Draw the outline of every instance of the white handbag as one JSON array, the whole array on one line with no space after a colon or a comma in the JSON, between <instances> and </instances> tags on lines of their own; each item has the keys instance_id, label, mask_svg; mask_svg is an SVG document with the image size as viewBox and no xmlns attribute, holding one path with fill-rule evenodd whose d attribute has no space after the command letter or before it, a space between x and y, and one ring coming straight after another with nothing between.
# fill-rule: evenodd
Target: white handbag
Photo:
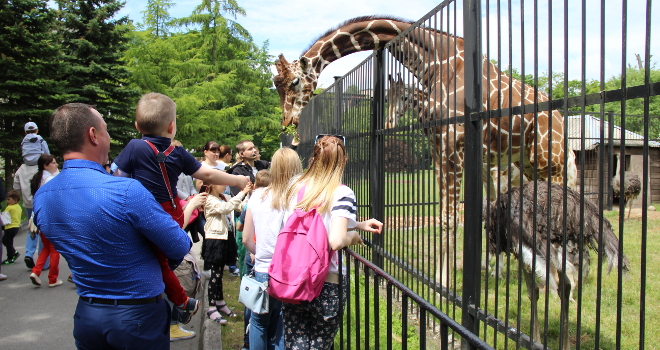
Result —
<instances>
[{"instance_id":1,"label":"white handbag","mask_svg":"<svg viewBox=\"0 0 660 350\"><path fill-rule=\"evenodd\" d=\"M269 307L268 282L259 282L252 278L252 273L249 275L243 275L241 282L239 296L239 301L249 309L258 314L263 314L268 313Z\"/></svg>"},{"instance_id":2,"label":"white handbag","mask_svg":"<svg viewBox=\"0 0 660 350\"><path fill-rule=\"evenodd\" d=\"M0 220L3 226L9 225L12 222L11 217L9 212L4 211L0 213Z\"/></svg>"}]
</instances>

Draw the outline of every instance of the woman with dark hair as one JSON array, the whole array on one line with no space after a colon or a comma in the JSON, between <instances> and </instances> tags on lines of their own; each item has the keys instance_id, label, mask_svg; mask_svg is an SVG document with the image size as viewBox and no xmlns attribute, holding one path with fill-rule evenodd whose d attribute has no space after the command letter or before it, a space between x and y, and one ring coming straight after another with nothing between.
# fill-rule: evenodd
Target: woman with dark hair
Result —
<instances>
[{"instance_id":1,"label":"woman with dark hair","mask_svg":"<svg viewBox=\"0 0 660 350\"><path fill-rule=\"evenodd\" d=\"M34 285L41 286L40 274L50 256L50 267L48 275L49 287L56 287L64 283L58 279L59 271L59 264L60 254L55 249L48 239L41 233L39 233L43 243L43 248L40 253L36 264L32 269L30 277ZM34 196L38 189L53 178L58 172L58 164L53 155L47 154L43 154L39 157L37 165L39 169L30 182L32 195Z\"/></svg>"},{"instance_id":2,"label":"woman with dark hair","mask_svg":"<svg viewBox=\"0 0 660 350\"><path fill-rule=\"evenodd\" d=\"M228 168L232 158L232 148L226 145L221 145L218 150L219 152L218 157L219 161L218 162L223 169L221 170L225 170Z\"/></svg>"}]
</instances>

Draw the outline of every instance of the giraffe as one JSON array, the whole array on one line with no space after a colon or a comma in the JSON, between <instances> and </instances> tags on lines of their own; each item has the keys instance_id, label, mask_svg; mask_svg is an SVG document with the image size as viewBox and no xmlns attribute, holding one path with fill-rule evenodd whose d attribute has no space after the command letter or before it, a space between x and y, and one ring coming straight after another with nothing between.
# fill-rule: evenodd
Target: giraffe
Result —
<instances>
[{"instance_id":1,"label":"giraffe","mask_svg":"<svg viewBox=\"0 0 660 350\"><path fill-rule=\"evenodd\" d=\"M389 86L387 90L388 112L385 128L394 128L399 120L408 110L412 109L418 117L420 122L425 121L424 111L429 109L429 105L435 102L421 89L415 87L416 84L405 84L399 73L396 80L390 74L388 78ZM508 192L510 183L517 187L531 180L523 174L521 179L520 163L516 162L501 168L497 166L489 168L484 165L484 186L490 186L493 196ZM568 177L567 186L573 190L577 190L577 168L575 160L575 154L569 146L568 158L566 164ZM500 269L493 269L491 276L499 277L504 270L502 252L496 262ZM463 135L463 125L457 123L456 127L458 135ZM484 138L483 150L485 155L489 150ZM489 263L485 257L481 267L485 269ZM459 158L456 162L463 163L465 159ZM442 272L438 271L435 278L439 278ZM429 129L423 131L429 136ZM449 250L442 249L443 254Z\"/></svg>"},{"instance_id":2,"label":"giraffe","mask_svg":"<svg viewBox=\"0 0 660 350\"><path fill-rule=\"evenodd\" d=\"M418 116L420 122L424 121L424 111L431 102L427 94L421 89L414 87L414 84L405 84L399 75L396 80L389 75L389 87L386 93L388 104L388 114L385 125L385 129L394 128L399 119L408 111L412 109ZM492 180L489 184L493 194L498 194L507 192L509 183L514 184L521 184L519 162L507 165L500 170L496 167L486 169L490 174L490 179ZM577 170L575 154L569 145L568 149L566 166L567 170L567 186L574 190L578 190L577 181ZM458 134L462 135L462 124L458 124L456 128L459 130ZM522 176L522 184L531 180L526 176ZM488 152L487 146L484 142L483 147L484 153ZM484 183L489 178L484 176ZM509 171L511 174L511 179L509 182ZM462 162L465 160L461 159L458 161ZM429 133L426 129L424 133Z\"/></svg>"},{"instance_id":3,"label":"giraffe","mask_svg":"<svg viewBox=\"0 0 660 350\"><path fill-rule=\"evenodd\" d=\"M278 73L273 80L279 94L283 112L282 126L298 125L301 110L307 105L317 85L318 78L325 67L339 58L358 51L379 49L412 25L411 22L391 17L368 16L351 19L326 32L307 49L299 59L289 63L281 54L275 64ZM464 62L463 53L464 43L462 38L428 28L416 27L390 45L389 51L428 91L428 99L432 101L423 115L438 119L464 116L463 77ZM535 173L542 179L547 178L549 173L553 182L563 183L564 156L563 141L563 118L557 111L543 112L520 114L492 119L483 126L484 139L490 140L489 152L485 156L485 162L491 168L499 163L504 167L519 161L524 174L532 179ZM442 252L440 277L442 285L449 287L455 231L456 207L460 193L464 153L463 131L456 123L446 126L434 126L428 133L433 136L432 145L435 174L441 192ZM522 83L501 72L484 56L483 61L483 110L493 106L505 108L547 101L547 97L529 86L523 87ZM521 157L523 140L525 145L525 158ZM511 144L507 135L511 133Z\"/></svg>"}]
</instances>

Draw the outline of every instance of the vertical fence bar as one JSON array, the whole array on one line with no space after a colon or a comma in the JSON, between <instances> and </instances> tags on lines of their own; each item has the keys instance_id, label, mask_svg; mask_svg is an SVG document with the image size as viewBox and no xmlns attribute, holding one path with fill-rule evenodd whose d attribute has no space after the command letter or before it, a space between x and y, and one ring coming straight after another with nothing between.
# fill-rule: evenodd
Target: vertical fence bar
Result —
<instances>
[{"instance_id":1,"label":"vertical fence bar","mask_svg":"<svg viewBox=\"0 0 660 350\"><path fill-rule=\"evenodd\" d=\"M335 97L334 106L334 112L332 130L331 134L342 134L342 124L344 104L344 95L343 80L341 76L334 76L335 84L335 92L334 99Z\"/></svg>"},{"instance_id":2,"label":"vertical fence bar","mask_svg":"<svg viewBox=\"0 0 660 350\"><path fill-rule=\"evenodd\" d=\"M608 111L608 176L607 180L608 196L607 210L613 210L613 195L612 180L614 176L614 147L613 143L614 123L614 111Z\"/></svg>"},{"instance_id":3,"label":"vertical fence bar","mask_svg":"<svg viewBox=\"0 0 660 350\"><path fill-rule=\"evenodd\" d=\"M465 0L463 12L464 34L464 51L465 67L464 71L465 123L465 174L472 174L464 179L465 189L465 218L464 235L463 300L462 325L475 334L479 334L479 322L475 313L470 312L470 306L480 307L481 268L482 232L481 223L483 194L482 189L482 122L478 114L482 105L482 86L483 82L481 44L481 0ZM464 341L462 345L463 350L475 348Z\"/></svg>"},{"instance_id":4,"label":"vertical fence bar","mask_svg":"<svg viewBox=\"0 0 660 350\"><path fill-rule=\"evenodd\" d=\"M385 171L384 158L384 137L381 130L384 129L385 85L385 57L383 49L379 49L375 55L374 65L373 96L371 110L371 123L370 127L371 143L371 165L370 188L371 217L375 218L381 221L384 220ZM378 267L383 268L383 256L380 252L384 249L383 241L381 235L375 234L373 237L373 243L375 247L380 248L374 250L372 255L373 263Z\"/></svg>"}]
</instances>

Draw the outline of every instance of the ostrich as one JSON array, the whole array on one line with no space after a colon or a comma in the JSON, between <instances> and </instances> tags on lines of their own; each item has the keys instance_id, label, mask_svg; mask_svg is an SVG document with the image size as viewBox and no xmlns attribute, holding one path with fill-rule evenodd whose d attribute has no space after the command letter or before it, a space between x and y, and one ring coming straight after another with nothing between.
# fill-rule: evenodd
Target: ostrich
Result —
<instances>
[{"instance_id":1,"label":"ostrich","mask_svg":"<svg viewBox=\"0 0 660 350\"><path fill-rule=\"evenodd\" d=\"M579 239L580 231L583 230L583 257L587 257L587 247L603 255L608 261L608 273L614 267L618 267L619 251L619 242L612 230L610 222L599 214L597 206L585 198L584 207L584 220L580 218L580 197L579 193L559 185L536 181L537 191L534 190L535 182L529 182L520 187L514 187L490 204L490 214L485 226L488 238L489 249L494 254L501 252L512 254L523 264L522 270L531 304L531 311L534 322L533 336L536 341L540 339L537 305L540 288L548 287L550 291L559 295L561 299L561 322L564 336L562 349L569 349L568 326L568 307L572 292L580 282L578 273L580 249ZM598 246L599 238L599 220L603 220L602 246ZM627 273L629 263L623 255L621 270ZM585 258L583 262L583 278L589 261ZM566 222L564 246L563 221L565 217ZM567 212L563 208L564 197L567 203ZM563 293L559 290L563 280ZM550 272L546 276L546 266ZM550 188L552 197L548 198ZM547 211L551 203L551 212ZM534 213L534 202L537 209ZM547 226L549 216L550 227Z\"/></svg>"},{"instance_id":2,"label":"ostrich","mask_svg":"<svg viewBox=\"0 0 660 350\"><path fill-rule=\"evenodd\" d=\"M629 210L628 217L629 218L634 200L637 198L641 191L641 183L639 175L625 175L623 196L625 204L629 206ZM620 182L619 177L617 174L612 180L613 196L621 199L620 191Z\"/></svg>"}]
</instances>

